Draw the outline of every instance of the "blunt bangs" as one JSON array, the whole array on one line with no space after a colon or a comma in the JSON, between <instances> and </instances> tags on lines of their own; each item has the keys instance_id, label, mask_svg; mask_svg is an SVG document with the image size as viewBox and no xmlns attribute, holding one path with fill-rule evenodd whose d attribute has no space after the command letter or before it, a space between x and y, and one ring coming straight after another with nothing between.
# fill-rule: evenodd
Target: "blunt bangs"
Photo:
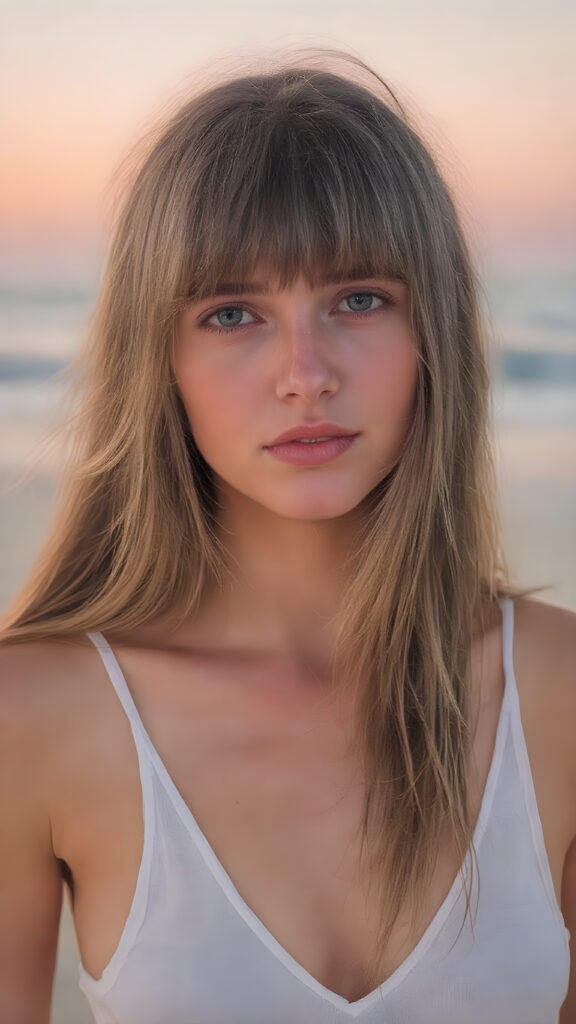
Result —
<instances>
[{"instance_id":1,"label":"blunt bangs","mask_svg":"<svg viewBox=\"0 0 576 1024\"><path fill-rule=\"evenodd\" d=\"M355 277L386 276L408 281L413 274L410 255L411 241L418 233L416 209L406 202L406 177L411 175L405 156L407 126L395 113L360 86L346 82L346 101L339 96L343 82L329 73L301 73L296 77L251 78L235 83L235 102L231 102L229 86L213 92L198 136L188 140L188 153L181 153L182 160L195 162L199 172L188 192L186 245L189 271L186 293L192 300L217 292L220 282L247 282L257 268L265 267L285 287L301 274L312 284Z\"/></svg>"}]
</instances>

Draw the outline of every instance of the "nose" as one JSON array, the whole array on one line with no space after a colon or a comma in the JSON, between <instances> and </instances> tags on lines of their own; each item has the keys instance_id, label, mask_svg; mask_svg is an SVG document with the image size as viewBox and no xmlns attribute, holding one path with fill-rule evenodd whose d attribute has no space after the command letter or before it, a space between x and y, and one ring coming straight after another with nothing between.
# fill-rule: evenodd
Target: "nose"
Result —
<instances>
[{"instance_id":1,"label":"nose","mask_svg":"<svg viewBox=\"0 0 576 1024\"><path fill-rule=\"evenodd\" d=\"M340 381L330 353L327 349L329 341L325 336L320 324L314 322L309 318L294 318L279 329L280 366L277 375L277 394L280 399L300 398L311 404L322 397L329 397L339 391Z\"/></svg>"}]
</instances>

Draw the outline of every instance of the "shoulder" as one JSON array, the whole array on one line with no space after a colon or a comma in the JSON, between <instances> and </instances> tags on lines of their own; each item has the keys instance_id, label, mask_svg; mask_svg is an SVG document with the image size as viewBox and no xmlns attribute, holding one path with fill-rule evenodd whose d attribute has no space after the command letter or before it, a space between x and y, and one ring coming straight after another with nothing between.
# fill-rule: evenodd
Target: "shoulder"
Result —
<instances>
[{"instance_id":1,"label":"shoulder","mask_svg":"<svg viewBox=\"0 0 576 1024\"><path fill-rule=\"evenodd\" d=\"M515 601L514 656L515 664L532 684L541 691L553 692L557 699L576 702L576 613L568 609L533 600L522 599Z\"/></svg>"},{"instance_id":2,"label":"shoulder","mask_svg":"<svg viewBox=\"0 0 576 1024\"><path fill-rule=\"evenodd\" d=\"M519 695L523 723L535 757L547 762L552 770L557 771L556 784L566 787L576 812L576 612L539 601L522 599L515 602L515 620L513 653L514 669Z\"/></svg>"},{"instance_id":3,"label":"shoulder","mask_svg":"<svg viewBox=\"0 0 576 1024\"><path fill-rule=\"evenodd\" d=\"M0 644L0 723L10 720L13 726L33 726L38 719L46 726L52 718L57 718L63 713L67 698L73 701L80 689L79 684L90 671L94 660L89 642L81 639L52 639L50 640Z\"/></svg>"},{"instance_id":4,"label":"shoulder","mask_svg":"<svg viewBox=\"0 0 576 1024\"><path fill-rule=\"evenodd\" d=\"M78 638L27 642L0 645L0 748L1 770L10 774L14 784L46 790L57 766L65 756L78 731L77 725L96 713L98 694L102 689L98 656L88 639Z\"/></svg>"},{"instance_id":5,"label":"shoulder","mask_svg":"<svg viewBox=\"0 0 576 1024\"><path fill-rule=\"evenodd\" d=\"M71 835L87 828L94 816L114 800L122 785L137 784L137 759L130 735L130 725L119 703L98 653L87 637L0 645L0 818L14 823L12 832L25 826L32 835L40 834L43 848L54 856L68 860ZM18 850L31 845L29 839L22 838Z\"/></svg>"}]
</instances>

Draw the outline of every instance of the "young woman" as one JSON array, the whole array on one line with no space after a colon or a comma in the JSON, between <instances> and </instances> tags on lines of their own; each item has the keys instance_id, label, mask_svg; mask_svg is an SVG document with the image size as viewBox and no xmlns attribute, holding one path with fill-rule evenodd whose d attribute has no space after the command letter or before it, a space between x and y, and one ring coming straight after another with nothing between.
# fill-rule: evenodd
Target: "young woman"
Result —
<instances>
[{"instance_id":1,"label":"young woman","mask_svg":"<svg viewBox=\"0 0 576 1024\"><path fill-rule=\"evenodd\" d=\"M573 614L513 594L500 565L486 429L487 381L473 277L452 202L431 158L383 83L357 61L325 57L223 82L184 105L152 145L136 175L118 224L86 362L86 392L68 481L52 538L5 628L1 658L2 778L0 1019L11 1024L47 1024L63 879L69 888L82 962L81 983L99 1024L507 1024L551 1024L576 1020L576 984L565 927L576 924L576 628Z\"/></svg>"}]
</instances>

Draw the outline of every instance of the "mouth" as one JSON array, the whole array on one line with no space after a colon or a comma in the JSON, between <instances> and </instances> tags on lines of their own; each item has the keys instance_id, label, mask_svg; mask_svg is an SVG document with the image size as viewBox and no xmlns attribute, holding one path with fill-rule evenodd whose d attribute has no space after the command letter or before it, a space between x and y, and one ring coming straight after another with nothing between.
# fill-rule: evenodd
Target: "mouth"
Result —
<instances>
[{"instance_id":1,"label":"mouth","mask_svg":"<svg viewBox=\"0 0 576 1024\"><path fill-rule=\"evenodd\" d=\"M316 444L327 441L333 440L334 437L328 436L326 437L322 437L311 439L302 438L291 441L284 443L297 444Z\"/></svg>"},{"instance_id":2,"label":"mouth","mask_svg":"<svg viewBox=\"0 0 576 1024\"><path fill-rule=\"evenodd\" d=\"M264 446L269 450L281 445L296 443L306 445L315 445L341 438L348 438L358 436L356 432L332 423L303 423L283 432L269 445Z\"/></svg>"},{"instance_id":3,"label":"mouth","mask_svg":"<svg viewBox=\"0 0 576 1024\"><path fill-rule=\"evenodd\" d=\"M265 450L273 457L278 460L296 466L309 467L318 466L332 461L343 455L353 444L359 434L340 434L338 435L324 435L314 438L296 438L267 446Z\"/></svg>"}]
</instances>

